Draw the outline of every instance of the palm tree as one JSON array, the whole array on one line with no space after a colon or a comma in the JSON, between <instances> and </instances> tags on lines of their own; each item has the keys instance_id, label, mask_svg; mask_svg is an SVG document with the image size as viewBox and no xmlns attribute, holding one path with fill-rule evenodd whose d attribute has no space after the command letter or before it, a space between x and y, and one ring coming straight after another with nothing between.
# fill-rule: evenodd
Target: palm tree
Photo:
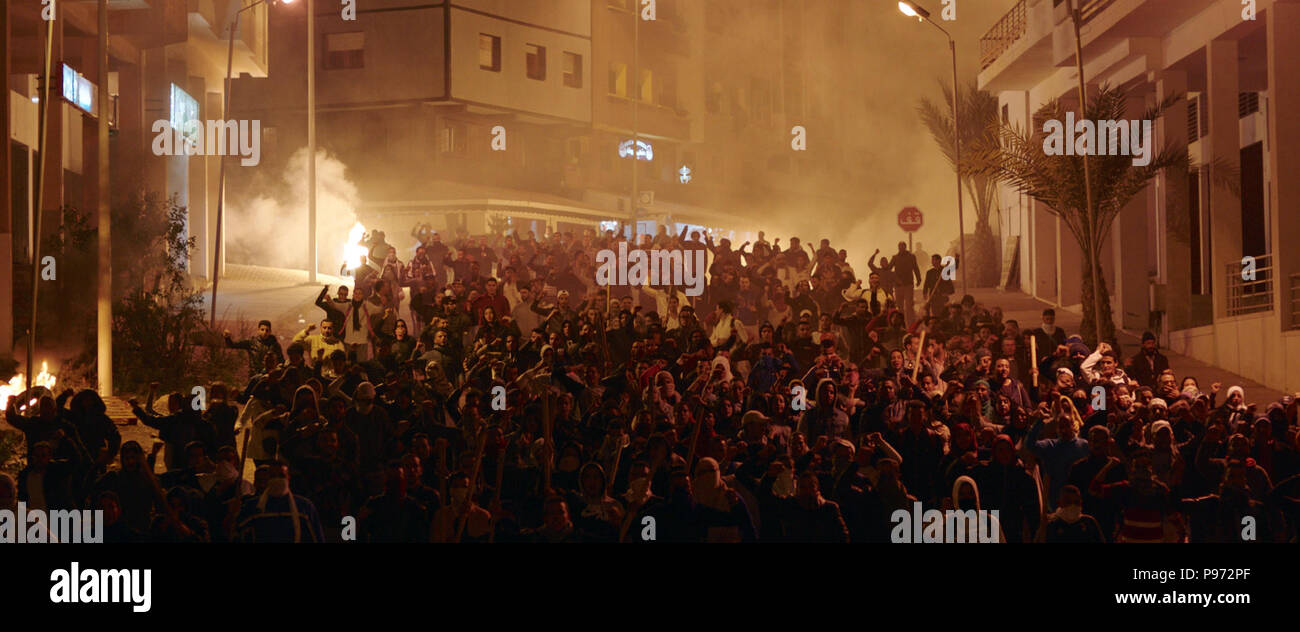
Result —
<instances>
[{"instance_id":1,"label":"palm tree","mask_svg":"<svg viewBox=\"0 0 1300 632\"><path fill-rule=\"evenodd\" d=\"M971 83L965 85L959 94L958 103L961 115L961 145L963 150L962 163L958 171L963 179L963 189L969 196L977 217L972 250L968 257L967 277L976 287L988 287L998 285L1001 259L997 241L991 229L990 216L996 202L998 181L978 163L979 156L985 155L998 144L998 98ZM945 83L940 82L944 97L941 105L927 99L921 99L917 109L921 119L950 165L954 163L954 127L952 119L952 88Z\"/></svg>"},{"instance_id":2,"label":"palm tree","mask_svg":"<svg viewBox=\"0 0 1300 632\"><path fill-rule=\"evenodd\" d=\"M1154 154L1148 166L1135 166L1131 155L1089 155L1094 210L1089 213L1084 178L1083 157L1078 155L1049 155L1045 148L1044 123L1065 121L1066 109L1058 99L1041 107L1034 115L1032 128L1026 131L1003 123L997 126L1000 143L973 159L992 177L1035 199L1066 225L1080 247L1085 264L1093 267L1099 288L1094 288L1092 272L1081 269L1083 314L1082 333L1086 341L1095 345L1098 340L1115 341L1115 331L1106 284L1100 261L1101 248L1121 210L1164 169L1189 170L1191 166L1186 147L1179 144L1167 144ZM1091 121L1126 121L1126 91L1102 85L1099 93L1088 102L1084 118ZM1182 99L1183 95L1172 95L1144 111L1141 121L1154 121ZM1075 130L1065 130L1065 143L1073 142Z\"/></svg>"}]
</instances>

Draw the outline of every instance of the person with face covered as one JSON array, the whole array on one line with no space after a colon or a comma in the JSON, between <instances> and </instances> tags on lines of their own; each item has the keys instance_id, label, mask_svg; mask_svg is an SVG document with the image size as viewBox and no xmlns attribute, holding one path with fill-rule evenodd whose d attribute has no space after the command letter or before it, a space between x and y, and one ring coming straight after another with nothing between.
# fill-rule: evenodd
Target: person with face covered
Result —
<instances>
[{"instance_id":1,"label":"person with face covered","mask_svg":"<svg viewBox=\"0 0 1300 632\"><path fill-rule=\"evenodd\" d=\"M324 541L322 525L314 503L306 497L291 492L289 465L283 461L270 465L265 489L258 495L245 499L236 520L236 540L247 543L319 543Z\"/></svg>"},{"instance_id":2,"label":"person with face covered","mask_svg":"<svg viewBox=\"0 0 1300 632\"><path fill-rule=\"evenodd\" d=\"M704 541L712 543L723 542L753 542L756 536L748 510L740 494L726 484L722 478L718 461L711 457L704 457L695 464L695 475L690 481L692 499L695 503L696 517Z\"/></svg>"},{"instance_id":3,"label":"person with face covered","mask_svg":"<svg viewBox=\"0 0 1300 632\"><path fill-rule=\"evenodd\" d=\"M1059 495L1056 510L1048 514L1040 541L1048 543L1089 544L1099 544L1105 542L1102 530L1097 520L1092 516L1084 512L1083 496L1079 488L1074 485L1064 485Z\"/></svg>"},{"instance_id":4,"label":"person with face covered","mask_svg":"<svg viewBox=\"0 0 1300 632\"><path fill-rule=\"evenodd\" d=\"M618 498L625 506L625 517L621 526L619 542L647 542L651 540L639 538L639 531L647 522L643 519L650 517L657 521L665 507L664 497L654 494L651 488L652 479L650 465L642 460L632 462L627 473L628 483L627 490Z\"/></svg>"}]
</instances>

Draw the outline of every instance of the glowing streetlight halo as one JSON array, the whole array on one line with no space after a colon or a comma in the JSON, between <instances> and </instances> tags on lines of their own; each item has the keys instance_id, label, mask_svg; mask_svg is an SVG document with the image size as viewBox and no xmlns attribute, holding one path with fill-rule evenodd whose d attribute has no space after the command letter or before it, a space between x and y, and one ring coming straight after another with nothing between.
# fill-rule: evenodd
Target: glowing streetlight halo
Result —
<instances>
[{"instance_id":1,"label":"glowing streetlight halo","mask_svg":"<svg viewBox=\"0 0 1300 632\"><path fill-rule=\"evenodd\" d=\"M909 17L915 17L922 21L928 19L930 15L928 11L911 1L907 0L899 0L898 5L900 12Z\"/></svg>"}]
</instances>

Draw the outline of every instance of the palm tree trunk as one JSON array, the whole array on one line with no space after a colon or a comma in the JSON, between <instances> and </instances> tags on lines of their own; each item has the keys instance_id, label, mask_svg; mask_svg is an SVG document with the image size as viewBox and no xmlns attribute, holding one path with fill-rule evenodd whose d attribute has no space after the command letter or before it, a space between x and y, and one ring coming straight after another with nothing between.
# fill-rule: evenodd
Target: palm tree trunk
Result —
<instances>
[{"instance_id":1,"label":"palm tree trunk","mask_svg":"<svg viewBox=\"0 0 1300 632\"><path fill-rule=\"evenodd\" d=\"M1095 292L1091 270L1085 267L1082 271L1081 299L1083 312L1083 318L1080 332L1086 343L1093 347L1100 341L1106 341L1116 348L1116 328L1111 315L1111 307L1108 287L1096 251L1090 248L1085 248L1084 259L1096 272L1096 278L1101 287L1099 292ZM1097 317L1099 313L1101 319L1100 328L1100 336L1098 336Z\"/></svg>"}]
</instances>

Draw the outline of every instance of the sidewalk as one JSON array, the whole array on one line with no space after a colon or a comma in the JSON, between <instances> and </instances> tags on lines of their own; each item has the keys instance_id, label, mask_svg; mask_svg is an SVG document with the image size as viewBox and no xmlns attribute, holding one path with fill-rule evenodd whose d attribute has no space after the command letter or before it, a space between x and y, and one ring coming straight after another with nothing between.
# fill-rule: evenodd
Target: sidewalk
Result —
<instances>
[{"instance_id":1,"label":"sidewalk","mask_svg":"<svg viewBox=\"0 0 1300 632\"><path fill-rule=\"evenodd\" d=\"M1161 349L1179 380L1188 375L1195 377L1203 390L1208 391L1211 384L1221 381L1223 394L1230 386L1239 385L1246 391L1246 403L1257 403L1261 415L1267 404L1279 399L1284 394L1241 376L1165 349ZM1004 318L1017 320L1022 329L1037 327L1041 320L1041 311L1053 305L1020 292L1010 292L995 288L978 288L970 291L976 300L988 307L1002 306ZM1081 313L1058 308L1056 322L1058 326L1064 328L1069 335L1079 333L1082 318ZM1120 330L1118 334L1124 358L1131 356L1140 346L1140 332L1136 333Z\"/></svg>"}]
</instances>

